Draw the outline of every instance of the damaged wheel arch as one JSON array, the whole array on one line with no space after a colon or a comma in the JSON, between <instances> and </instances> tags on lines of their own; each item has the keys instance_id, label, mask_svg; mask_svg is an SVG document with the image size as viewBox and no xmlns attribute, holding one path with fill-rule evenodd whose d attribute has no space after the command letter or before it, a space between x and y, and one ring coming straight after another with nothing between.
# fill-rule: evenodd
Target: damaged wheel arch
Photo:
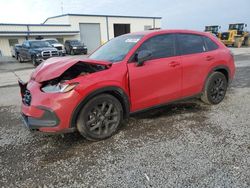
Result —
<instances>
[{"instance_id":1,"label":"damaged wheel arch","mask_svg":"<svg viewBox=\"0 0 250 188\"><path fill-rule=\"evenodd\" d=\"M74 110L71 117L70 126L71 128L76 126L77 119L80 111L87 102L94 97L101 94L109 94L117 98L121 104L122 105L124 114L123 115L124 118L128 118L130 111L130 101L128 96L125 91L121 88L116 86L109 86L107 87L101 88L96 90L92 92L80 102Z\"/></svg>"}]
</instances>

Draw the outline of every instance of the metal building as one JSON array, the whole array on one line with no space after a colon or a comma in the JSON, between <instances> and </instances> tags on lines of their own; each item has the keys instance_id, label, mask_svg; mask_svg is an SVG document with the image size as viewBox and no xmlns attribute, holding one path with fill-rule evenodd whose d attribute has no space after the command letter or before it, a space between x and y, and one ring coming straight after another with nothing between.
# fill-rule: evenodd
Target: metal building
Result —
<instances>
[{"instance_id":1,"label":"metal building","mask_svg":"<svg viewBox=\"0 0 250 188\"><path fill-rule=\"evenodd\" d=\"M63 44L65 40L72 39L77 39L82 41L88 48L90 52L94 50L99 46L114 37L127 33L146 30L153 28L161 28L161 17L152 17L130 16L99 15L73 14L64 14L62 15L47 18L43 24L20 24L0 23L0 50L3 56L9 56L11 53L11 46L18 43L22 43L26 39L57 38Z\"/></svg>"}]
</instances>

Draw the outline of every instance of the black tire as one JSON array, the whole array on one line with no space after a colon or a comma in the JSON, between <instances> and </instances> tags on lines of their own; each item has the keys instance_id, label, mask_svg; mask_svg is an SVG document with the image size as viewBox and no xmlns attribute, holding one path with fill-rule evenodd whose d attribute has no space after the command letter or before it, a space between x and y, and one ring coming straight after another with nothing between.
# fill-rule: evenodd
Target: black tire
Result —
<instances>
[{"instance_id":1,"label":"black tire","mask_svg":"<svg viewBox=\"0 0 250 188\"><path fill-rule=\"evenodd\" d=\"M201 99L204 103L209 104L218 104L224 99L227 89L228 84L225 75L220 72L213 72L208 78L205 85L203 93L201 97Z\"/></svg>"},{"instance_id":2,"label":"black tire","mask_svg":"<svg viewBox=\"0 0 250 188\"><path fill-rule=\"evenodd\" d=\"M38 64L35 57L33 56L32 55L31 60L32 64L35 66L39 65Z\"/></svg>"},{"instance_id":3,"label":"black tire","mask_svg":"<svg viewBox=\"0 0 250 188\"><path fill-rule=\"evenodd\" d=\"M23 63L23 60L19 54L17 56L17 61L18 59L19 63Z\"/></svg>"},{"instance_id":4,"label":"black tire","mask_svg":"<svg viewBox=\"0 0 250 188\"><path fill-rule=\"evenodd\" d=\"M93 98L84 105L78 116L77 124L77 128L81 135L85 137L87 139L93 141L97 141L102 140L108 138L117 132L123 120L123 109L121 104L118 99L108 94L102 94Z\"/></svg>"}]
</instances>

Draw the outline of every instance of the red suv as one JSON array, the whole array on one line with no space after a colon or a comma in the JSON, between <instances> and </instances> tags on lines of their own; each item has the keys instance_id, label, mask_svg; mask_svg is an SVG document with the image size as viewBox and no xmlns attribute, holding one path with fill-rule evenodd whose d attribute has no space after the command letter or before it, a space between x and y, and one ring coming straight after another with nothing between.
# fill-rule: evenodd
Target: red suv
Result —
<instances>
[{"instance_id":1,"label":"red suv","mask_svg":"<svg viewBox=\"0 0 250 188\"><path fill-rule=\"evenodd\" d=\"M107 138L114 134L120 126L122 121L131 113L170 103L177 100L195 96L200 96L203 101L208 104L219 104L225 96L228 85L234 77L235 71L234 59L230 52L218 39L207 33L183 30L159 30L157 31L148 31L122 35L111 40L102 46L87 58L76 58L68 57L52 58L39 65L32 74L28 83L19 82L21 88L22 102L22 116L26 125L32 130L37 130L43 132L65 133L77 130L85 137L90 140L98 140Z\"/></svg>"}]
</instances>

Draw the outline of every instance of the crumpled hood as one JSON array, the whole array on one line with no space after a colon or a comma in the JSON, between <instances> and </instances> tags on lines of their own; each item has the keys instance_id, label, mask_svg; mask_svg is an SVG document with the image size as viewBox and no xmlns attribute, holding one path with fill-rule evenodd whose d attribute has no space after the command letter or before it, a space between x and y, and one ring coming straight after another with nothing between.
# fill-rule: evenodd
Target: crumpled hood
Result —
<instances>
[{"instance_id":1,"label":"crumpled hood","mask_svg":"<svg viewBox=\"0 0 250 188\"><path fill-rule=\"evenodd\" d=\"M85 58L65 57L54 57L56 58L51 58L45 61L38 66L33 72L31 76L31 79L36 81L37 82L42 82L50 80L58 77L61 75L68 69L72 66L79 62L87 63L92 64L103 65L107 67L109 67L113 64L111 62L96 60Z\"/></svg>"}]
</instances>

